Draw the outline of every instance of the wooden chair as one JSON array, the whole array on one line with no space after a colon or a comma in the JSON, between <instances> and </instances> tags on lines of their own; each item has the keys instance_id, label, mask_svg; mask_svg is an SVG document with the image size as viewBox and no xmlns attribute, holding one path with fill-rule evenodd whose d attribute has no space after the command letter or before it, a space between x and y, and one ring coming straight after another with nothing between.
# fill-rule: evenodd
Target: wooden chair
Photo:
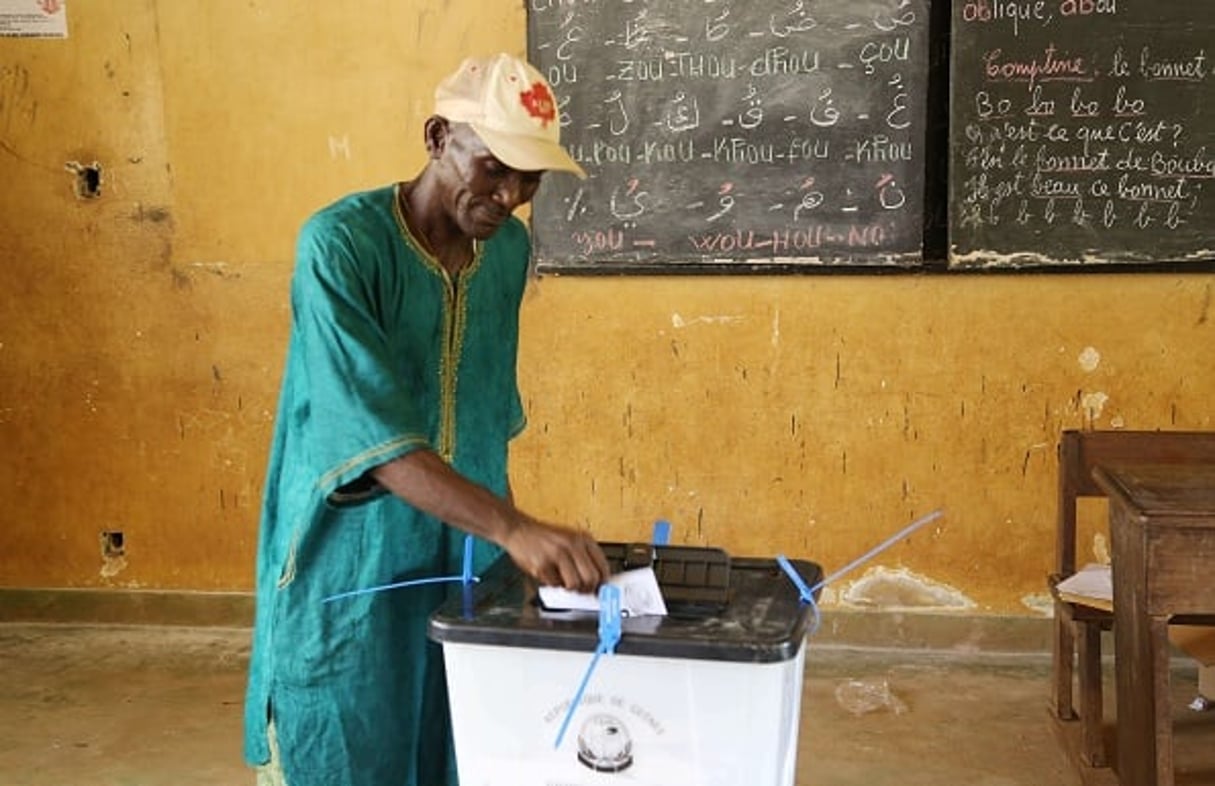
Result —
<instances>
[{"instance_id":1,"label":"wooden chair","mask_svg":"<svg viewBox=\"0 0 1215 786\"><path fill-rule=\"evenodd\" d=\"M1215 432L1171 431L1083 431L1067 430L1062 433L1059 446L1056 566L1047 583L1054 599L1055 615L1053 646L1053 714L1061 721L1079 721L1081 727L1079 753L1084 763L1092 767L1108 767L1108 758L1103 736L1103 710L1101 652L1101 631L1113 628L1113 614L1101 609L1069 602L1061 598L1056 588L1060 581L1076 572L1076 527L1078 498L1106 496L1093 480L1093 467L1104 464L1165 464L1195 461L1215 462ZM1078 683L1079 707L1078 717L1073 699L1073 680Z\"/></svg>"}]
</instances>

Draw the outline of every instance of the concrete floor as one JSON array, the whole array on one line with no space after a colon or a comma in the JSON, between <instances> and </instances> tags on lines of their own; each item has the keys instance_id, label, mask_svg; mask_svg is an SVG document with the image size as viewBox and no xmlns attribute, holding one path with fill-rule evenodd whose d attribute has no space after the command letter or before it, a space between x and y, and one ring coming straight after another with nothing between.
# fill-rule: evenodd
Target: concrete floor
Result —
<instances>
[{"instance_id":1,"label":"concrete floor","mask_svg":"<svg viewBox=\"0 0 1215 786\"><path fill-rule=\"evenodd\" d=\"M236 629L102 627L2 624L0 632L0 785L9 786L252 786L253 778L240 759L241 706L248 651L248 630ZM948 655L900 650L858 650L810 644L805 677L797 786L954 786L1037 786L1080 783L1056 741L1047 710L1049 659L1043 655ZM1215 713L1195 713L1178 710L1177 738L1178 786L1215 785ZM1178 668L1173 678L1175 704L1187 702L1195 690L1193 669Z\"/></svg>"}]
</instances>

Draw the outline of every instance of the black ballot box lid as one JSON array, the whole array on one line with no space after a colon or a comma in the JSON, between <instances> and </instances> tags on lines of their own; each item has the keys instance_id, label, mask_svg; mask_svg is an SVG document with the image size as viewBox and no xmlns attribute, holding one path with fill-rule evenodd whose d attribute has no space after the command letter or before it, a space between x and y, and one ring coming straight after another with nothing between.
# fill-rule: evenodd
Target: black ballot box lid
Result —
<instances>
[{"instance_id":1,"label":"black ballot box lid","mask_svg":"<svg viewBox=\"0 0 1215 786\"><path fill-rule=\"evenodd\" d=\"M800 597L799 590L774 558L732 558L720 549L603 542L602 547L614 571L650 564L654 567L669 615L624 617L616 654L758 663L782 662L796 657L817 611ZM590 652L598 645L598 614L593 611L550 610L542 607L535 582L523 574L505 554L475 583L460 587L429 619L429 637L436 642ZM807 586L814 587L822 578L820 565L805 560L789 560Z\"/></svg>"}]
</instances>

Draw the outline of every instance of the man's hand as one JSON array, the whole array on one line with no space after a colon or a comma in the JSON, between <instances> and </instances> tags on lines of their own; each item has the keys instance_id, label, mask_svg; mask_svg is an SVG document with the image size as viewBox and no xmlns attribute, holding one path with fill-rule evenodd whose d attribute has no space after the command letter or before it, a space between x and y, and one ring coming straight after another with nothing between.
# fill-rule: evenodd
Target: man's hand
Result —
<instances>
[{"instance_id":1,"label":"man's hand","mask_svg":"<svg viewBox=\"0 0 1215 786\"><path fill-rule=\"evenodd\" d=\"M593 593L610 577L610 569L605 556L596 541L587 533L570 528L542 522L522 514L511 532L501 543L518 567L543 585L558 586L583 593Z\"/></svg>"},{"instance_id":2,"label":"man's hand","mask_svg":"<svg viewBox=\"0 0 1215 786\"><path fill-rule=\"evenodd\" d=\"M500 545L507 551L520 569L543 584L584 592L594 592L609 578L610 570L601 548L588 533L563 526L542 522L517 509L509 495L504 499L463 477L431 450L417 450L373 468L370 474L382 485L404 501L455 527Z\"/></svg>"}]
</instances>

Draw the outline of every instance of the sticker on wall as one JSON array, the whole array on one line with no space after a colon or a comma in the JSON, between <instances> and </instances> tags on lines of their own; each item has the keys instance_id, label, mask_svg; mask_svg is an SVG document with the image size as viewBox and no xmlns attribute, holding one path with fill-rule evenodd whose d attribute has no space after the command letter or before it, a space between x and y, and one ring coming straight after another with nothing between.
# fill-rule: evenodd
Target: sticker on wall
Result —
<instances>
[{"instance_id":1,"label":"sticker on wall","mask_svg":"<svg viewBox=\"0 0 1215 786\"><path fill-rule=\"evenodd\" d=\"M0 36L9 37L52 38L68 38L66 0L0 0Z\"/></svg>"}]
</instances>

